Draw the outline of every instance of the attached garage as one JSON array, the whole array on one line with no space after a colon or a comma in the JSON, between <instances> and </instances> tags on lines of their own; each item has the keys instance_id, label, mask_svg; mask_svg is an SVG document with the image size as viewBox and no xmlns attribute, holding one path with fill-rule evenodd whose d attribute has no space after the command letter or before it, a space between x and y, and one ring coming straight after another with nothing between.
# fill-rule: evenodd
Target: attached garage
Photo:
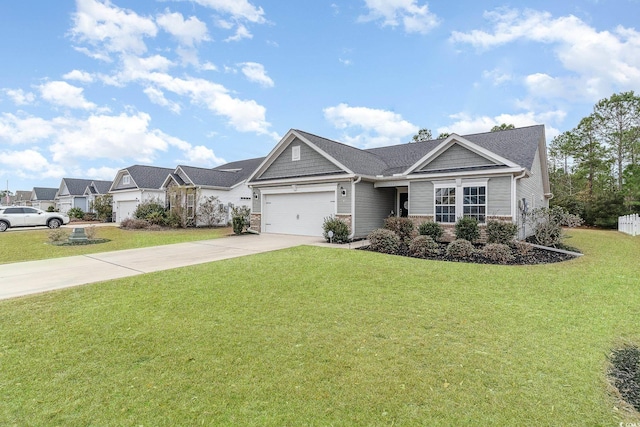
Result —
<instances>
[{"instance_id":1,"label":"attached garage","mask_svg":"<svg viewBox=\"0 0 640 427\"><path fill-rule=\"evenodd\" d=\"M262 230L266 233L273 233L315 236L322 236L324 219L336 214L336 194L335 190L328 191L276 193L264 194L262 215L263 221Z\"/></svg>"},{"instance_id":2,"label":"attached garage","mask_svg":"<svg viewBox=\"0 0 640 427\"><path fill-rule=\"evenodd\" d=\"M116 201L116 222L120 222L125 219L132 218L139 203L135 200L129 200L125 201Z\"/></svg>"}]
</instances>

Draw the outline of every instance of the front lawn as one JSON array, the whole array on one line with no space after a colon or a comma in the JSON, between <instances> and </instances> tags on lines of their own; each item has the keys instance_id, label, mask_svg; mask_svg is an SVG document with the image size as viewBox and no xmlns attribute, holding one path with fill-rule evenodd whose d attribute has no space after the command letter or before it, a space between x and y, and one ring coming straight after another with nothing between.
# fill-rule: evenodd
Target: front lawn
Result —
<instances>
[{"instance_id":1,"label":"front lawn","mask_svg":"<svg viewBox=\"0 0 640 427\"><path fill-rule=\"evenodd\" d=\"M67 246L50 245L48 235L50 231L41 229L33 230L24 229L24 230L0 233L0 264L87 254L110 251L154 246L192 241L212 239L222 237L232 233L231 228L210 228L170 229L158 231L138 230L124 230L114 226L102 226L96 227L96 237L110 240L109 242L91 245ZM77 227L89 227L89 225L80 225Z\"/></svg>"},{"instance_id":2,"label":"front lawn","mask_svg":"<svg viewBox=\"0 0 640 427\"><path fill-rule=\"evenodd\" d=\"M568 243L583 250L585 256L564 263L530 266L502 266L441 262L318 247L302 247L146 275L0 302L0 425L154 425L319 425L612 425L639 420L614 397L606 381L607 355L613 347L625 342L640 342L638 315L640 311L640 240L615 232L574 230Z\"/></svg>"}]
</instances>

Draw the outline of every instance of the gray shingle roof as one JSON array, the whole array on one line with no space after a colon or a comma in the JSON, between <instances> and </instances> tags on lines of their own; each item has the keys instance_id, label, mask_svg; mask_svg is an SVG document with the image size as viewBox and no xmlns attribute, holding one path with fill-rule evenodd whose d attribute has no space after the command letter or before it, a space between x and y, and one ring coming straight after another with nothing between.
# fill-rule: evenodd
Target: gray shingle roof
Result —
<instances>
[{"instance_id":1,"label":"gray shingle roof","mask_svg":"<svg viewBox=\"0 0 640 427\"><path fill-rule=\"evenodd\" d=\"M296 130L311 142L343 164L355 173L373 176L379 175L388 176L405 171L443 142L443 139L368 149L363 150L302 131ZM544 124L495 132L481 133L461 136L473 143L530 170L532 166L540 140L544 138Z\"/></svg>"},{"instance_id":2,"label":"gray shingle roof","mask_svg":"<svg viewBox=\"0 0 640 427\"><path fill-rule=\"evenodd\" d=\"M92 189L91 191L95 194L107 194L112 184L112 181L93 180L92 182L95 189L95 193Z\"/></svg>"},{"instance_id":3,"label":"gray shingle roof","mask_svg":"<svg viewBox=\"0 0 640 427\"><path fill-rule=\"evenodd\" d=\"M55 200L55 197L58 190L57 188L34 187L32 193L35 194L36 200L43 201L51 201Z\"/></svg>"},{"instance_id":4,"label":"gray shingle roof","mask_svg":"<svg viewBox=\"0 0 640 427\"><path fill-rule=\"evenodd\" d=\"M203 186L227 188L231 188L245 180L257 169L264 159L264 157L258 158L242 160L225 164L212 169L202 168L187 166L179 166L185 173L194 185Z\"/></svg>"},{"instance_id":5,"label":"gray shingle roof","mask_svg":"<svg viewBox=\"0 0 640 427\"><path fill-rule=\"evenodd\" d=\"M67 178L63 178L62 180L65 184L70 195L74 196L72 195L82 196L86 190L87 186L91 184L92 180L83 179Z\"/></svg>"},{"instance_id":6,"label":"gray shingle roof","mask_svg":"<svg viewBox=\"0 0 640 427\"><path fill-rule=\"evenodd\" d=\"M134 165L124 169L130 174L132 181L132 186L129 188L136 188L160 189L168 175L173 173L174 169L142 165Z\"/></svg>"}]
</instances>

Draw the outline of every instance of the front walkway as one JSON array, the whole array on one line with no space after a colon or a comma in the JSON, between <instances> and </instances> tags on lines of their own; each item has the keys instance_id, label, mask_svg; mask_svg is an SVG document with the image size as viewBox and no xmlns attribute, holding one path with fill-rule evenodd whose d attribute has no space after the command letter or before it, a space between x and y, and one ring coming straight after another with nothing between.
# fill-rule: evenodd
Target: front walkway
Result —
<instances>
[{"instance_id":1,"label":"front walkway","mask_svg":"<svg viewBox=\"0 0 640 427\"><path fill-rule=\"evenodd\" d=\"M268 234L236 236L193 242L68 257L0 265L0 299L5 299L91 283L220 260L288 248L301 245L314 245L353 248L359 245L329 245L319 237Z\"/></svg>"}]
</instances>

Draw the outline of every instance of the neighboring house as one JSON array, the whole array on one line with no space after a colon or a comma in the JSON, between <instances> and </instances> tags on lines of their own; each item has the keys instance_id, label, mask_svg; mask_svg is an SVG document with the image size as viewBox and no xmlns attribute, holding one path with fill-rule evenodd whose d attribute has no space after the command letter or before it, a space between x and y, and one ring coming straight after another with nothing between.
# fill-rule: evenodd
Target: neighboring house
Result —
<instances>
[{"instance_id":1,"label":"neighboring house","mask_svg":"<svg viewBox=\"0 0 640 427\"><path fill-rule=\"evenodd\" d=\"M102 196L108 194L110 188L112 184L112 181L105 181L93 180L85 189L83 194L86 196L87 200L88 211L95 212L93 208L93 203L98 196Z\"/></svg>"},{"instance_id":2,"label":"neighboring house","mask_svg":"<svg viewBox=\"0 0 640 427\"><path fill-rule=\"evenodd\" d=\"M138 205L142 202L157 200L162 204L166 203L166 193L162 186L167 176L173 173L173 169L152 166L138 165L134 165L118 171L108 192L113 195L113 217L117 223L133 216Z\"/></svg>"},{"instance_id":3,"label":"neighboring house","mask_svg":"<svg viewBox=\"0 0 640 427\"><path fill-rule=\"evenodd\" d=\"M231 206L251 206L252 191L246 184L247 179L264 160L264 157L233 162L211 169L194 167L182 165L178 166L165 180L163 188L168 189L175 186L185 189L186 200L181 201L187 209L189 218L193 218L197 211L198 205L211 196L217 197L220 203L220 208L226 212L226 219L220 224L227 224L231 219Z\"/></svg>"},{"instance_id":4,"label":"neighboring house","mask_svg":"<svg viewBox=\"0 0 640 427\"><path fill-rule=\"evenodd\" d=\"M25 191L17 190L14 196L14 203L12 203L16 206L31 206L31 191Z\"/></svg>"},{"instance_id":5,"label":"neighboring house","mask_svg":"<svg viewBox=\"0 0 640 427\"><path fill-rule=\"evenodd\" d=\"M72 208L80 208L84 212L88 212L88 206L87 197L84 193L87 186L91 184L92 180L69 178L63 178L56 194L56 208L62 213L66 214Z\"/></svg>"},{"instance_id":6,"label":"neighboring house","mask_svg":"<svg viewBox=\"0 0 640 427\"><path fill-rule=\"evenodd\" d=\"M32 191L30 196L31 206L42 210L47 211L51 207L56 208L56 203L55 199L58 189L56 188L34 187Z\"/></svg>"},{"instance_id":7,"label":"neighboring house","mask_svg":"<svg viewBox=\"0 0 640 427\"><path fill-rule=\"evenodd\" d=\"M517 223L522 231L521 208L547 207L551 196L548 177L544 125L516 129L462 136L454 134L444 139L368 149L360 149L297 130L290 130L275 147L249 179L248 185L253 189L251 229L260 232L321 236L324 217L335 216L343 219L349 224L352 238L364 237L373 230L382 227L387 216L409 217L417 224L426 221L435 221L442 224L451 236L455 221L463 215L475 217L482 224L491 218Z\"/></svg>"}]
</instances>

